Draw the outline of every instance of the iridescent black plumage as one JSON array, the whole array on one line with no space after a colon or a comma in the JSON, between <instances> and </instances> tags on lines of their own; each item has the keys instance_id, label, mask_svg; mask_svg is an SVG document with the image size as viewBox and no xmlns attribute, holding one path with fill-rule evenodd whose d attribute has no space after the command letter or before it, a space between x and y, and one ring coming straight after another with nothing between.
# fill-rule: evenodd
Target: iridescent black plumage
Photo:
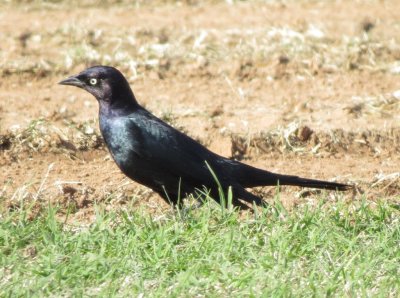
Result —
<instances>
[{"instance_id":1,"label":"iridescent black plumage","mask_svg":"<svg viewBox=\"0 0 400 298\"><path fill-rule=\"evenodd\" d=\"M246 190L251 187L273 185L290 185L343 191L351 187L347 185L339 183L309 179L293 176L276 174L225 158L212 152L194 140L156 117L138 104L128 83L122 74L116 68L103 66L96 66L87 69L79 74L64 80L60 84L77 86L86 90L96 97L99 103L99 115L100 129L109 150L112 156L119 167L128 177L154 190L170 203L176 203L179 198L206 188L211 190L211 196L218 200L218 189L216 181L210 171L211 167L224 191L231 187L234 195L233 203L238 206L244 206L240 200L259 205L263 205L264 201Z\"/></svg>"}]
</instances>

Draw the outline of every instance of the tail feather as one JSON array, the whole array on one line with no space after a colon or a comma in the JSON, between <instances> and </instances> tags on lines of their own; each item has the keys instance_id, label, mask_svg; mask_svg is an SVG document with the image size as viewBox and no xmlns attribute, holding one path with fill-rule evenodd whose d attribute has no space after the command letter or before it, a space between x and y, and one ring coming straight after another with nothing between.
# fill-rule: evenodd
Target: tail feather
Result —
<instances>
[{"instance_id":1,"label":"tail feather","mask_svg":"<svg viewBox=\"0 0 400 298\"><path fill-rule=\"evenodd\" d=\"M237 180L243 187L247 188L259 186L287 185L322 189L343 191L351 189L353 187L351 185L340 183L321 180L312 179L304 178L296 176L286 175L277 174L256 168L246 165L241 164L240 171L235 172Z\"/></svg>"},{"instance_id":2,"label":"tail feather","mask_svg":"<svg viewBox=\"0 0 400 298\"><path fill-rule=\"evenodd\" d=\"M332 190L345 191L351 188L351 186L346 184L334 182L304 178L296 176L279 175L275 175L277 176L277 182L281 185L289 185L305 187L312 188Z\"/></svg>"}]
</instances>

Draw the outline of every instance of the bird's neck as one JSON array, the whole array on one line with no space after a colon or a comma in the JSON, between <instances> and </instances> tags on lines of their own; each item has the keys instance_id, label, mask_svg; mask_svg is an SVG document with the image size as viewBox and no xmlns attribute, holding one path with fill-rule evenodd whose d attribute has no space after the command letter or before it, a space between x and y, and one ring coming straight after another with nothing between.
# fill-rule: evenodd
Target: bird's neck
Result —
<instances>
[{"instance_id":1,"label":"bird's neck","mask_svg":"<svg viewBox=\"0 0 400 298\"><path fill-rule=\"evenodd\" d=\"M101 98L103 99L98 99L99 105L99 109L100 115L104 115L109 117L122 116L130 114L136 111L140 107L136 100L135 96L134 96L132 91L129 88L128 92L119 92L119 94L114 94L110 92Z\"/></svg>"},{"instance_id":2,"label":"bird's neck","mask_svg":"<svg viewBox=\"0 0 400 298\"><path fill-rule=\"evenodd\" d=\"M115 103L103 101L99 103L99 112L100 116L111 117L120 117L128 115L134 113L140 106L135 102L121 102Z\"/></svg>"}]
</instances>

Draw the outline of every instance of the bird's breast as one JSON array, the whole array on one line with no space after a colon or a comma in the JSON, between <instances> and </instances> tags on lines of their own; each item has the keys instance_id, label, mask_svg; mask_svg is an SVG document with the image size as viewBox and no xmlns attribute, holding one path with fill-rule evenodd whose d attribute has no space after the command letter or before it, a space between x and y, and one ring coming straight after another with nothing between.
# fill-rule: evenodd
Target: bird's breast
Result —
<instances>
[{"instance_id":1,"label":"bird's breast","mask_svg":"<svg viewBox=\"0 0 400 298\"><path fill-rule=\"evenodd\" d=\"M135 157L135 147L136 141L133 136L132 130L129 126L129 124L126 120L117 118L113 119L104 119L100 118L100 129L106 144L112 156L120 168L123 170L129 167L133 166L134 161Z\"/></svg>"}]
</instances>

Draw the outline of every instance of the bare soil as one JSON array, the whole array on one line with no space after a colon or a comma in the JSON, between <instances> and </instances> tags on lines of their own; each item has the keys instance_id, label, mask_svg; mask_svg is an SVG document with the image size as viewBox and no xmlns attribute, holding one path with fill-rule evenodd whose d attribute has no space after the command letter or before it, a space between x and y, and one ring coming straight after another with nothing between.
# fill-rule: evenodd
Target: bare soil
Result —
<instances>
[{"instance_id":1,"label":"bare soil","mask_svg":"<svg viewBox=\"0 0 400 298\"><path fill-rule=\"evenodd\" d=\"M231 4L216 1L192 3L180 2L155 2L133 5L127 3L94 5L89 1L72 4L68 2L55 4L32 2L0 4L0 77L0 195L2 208L17 208L37 202L54 202L79 219L91 219L95 203L104 203L109 208L128 206L134 208L142 207L154 211L166 208L164 202L148 189L129 180L121 174L103 145L97 123L97 101L84 91L57 85L58 81L93 64L109 64L120 68L129 79L138 101L151 111L198 140L219 154L240 159L244 162L276 172L351 183L356 189L343 195L329 194L333 200L385 199L399 203L400 175L400 2L395 0L379 1L344 1L295 1L264 3L253 1ZM295 187L282 187L281 200L289 207L306 200L314 202L321 197L318 192L308 192ZM276 188L257 188L268 202L273 199Z\"/></svg>"}]
</instances>

